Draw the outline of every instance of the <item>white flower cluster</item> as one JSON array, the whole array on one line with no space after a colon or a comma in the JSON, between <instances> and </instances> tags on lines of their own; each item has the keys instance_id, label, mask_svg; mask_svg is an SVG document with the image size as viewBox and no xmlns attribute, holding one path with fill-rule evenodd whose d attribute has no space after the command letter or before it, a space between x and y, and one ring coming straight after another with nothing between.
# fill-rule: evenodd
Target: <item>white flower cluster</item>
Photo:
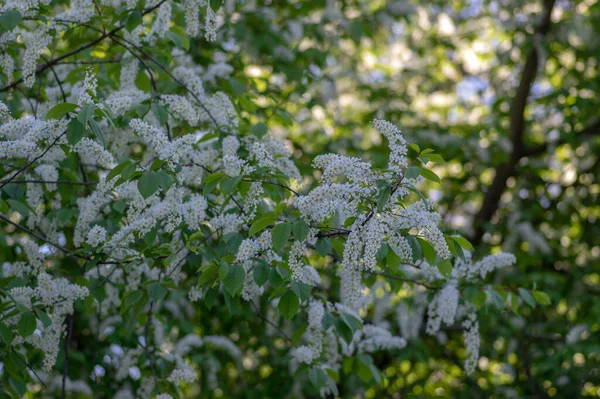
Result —
<instances>
[{"instance_id":1,"label":"white flower cluster","mask_svg":"<svg viewBox=\"0 0 600 399\"><path fill-rule=\"evenodd\" d=\"M428 309L428 320L426 330L428 334L433 335L439 331L442 321L447 325L452 325L455 319L458 306L459 296L459 292L456 286L456 283L450 282L438 293L430 303Z\"/></svg>"},{"instance_id":2,"label":"white flower cluster","mask_svg":"<svg viewBox=\"0 0 600 399\"><path fill-rule=\"evenodd\" d=\"M464 368L467 375L469 375L475 371L479 358L480 339L479 332L479 324L476 313L474 309L469 309L466 317L462 324L464 331L464 339L467 353L467 357Z\"/></svg>"}]
</instances>

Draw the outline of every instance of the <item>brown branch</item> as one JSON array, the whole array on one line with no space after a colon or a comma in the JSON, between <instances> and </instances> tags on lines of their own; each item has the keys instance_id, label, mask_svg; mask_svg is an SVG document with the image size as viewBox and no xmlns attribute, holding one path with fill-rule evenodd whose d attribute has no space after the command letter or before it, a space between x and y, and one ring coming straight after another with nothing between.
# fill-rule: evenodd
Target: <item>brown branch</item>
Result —
<instances>
[{"instance_id":1,"label":"brown branch","mask_svg":"<svg viewBox=\"0 0 600 399\"><path fill-rule=\"evenodd\" d=\"M512 150L508 161L497 165L494 179L485 196L481 207L475 218L475 233L472 239L473 244L480 243L485 231L485 224L491 220L498 208L501 197L506 187L508 179L516 174L518 162L525 154L523 139L525 128L525 110L532 85L537 75L540 55L537 48L533 46L526 60L517 90L512 102L510 117L510 135L512 142ZM551 14L556 0L543 0L543 12L541 22L536 30L534 40L538 40L549 32L551 24Z\"/></svg>"}]
</instances>

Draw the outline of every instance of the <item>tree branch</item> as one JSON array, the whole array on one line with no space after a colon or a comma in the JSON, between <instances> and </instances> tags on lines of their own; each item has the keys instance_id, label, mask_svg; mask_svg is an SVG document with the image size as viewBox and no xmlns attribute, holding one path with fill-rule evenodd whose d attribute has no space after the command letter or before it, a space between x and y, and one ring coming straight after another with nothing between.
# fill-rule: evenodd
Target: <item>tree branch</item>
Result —
<instances>
[{"instance_id":1,"label":"tree branch","mask_svg":"<svg viewBox=\"0 0 600 399\"><path fill-rule=\"evenodd\" d=\"M532 85L537 75L539 59L538 49L533 45L526 60L517 90L512 102L510 117L510 135L512 143L512 149L509 160L497 165L494 179L486 194L482 205L475 218L475 233L472 239L474 244L480 243L483 236L486 223L490 221L497 210L508 179L516 174L518 162L525 154L523 139L525 128L525 110ZM534 35L534 40L538 40L548 34L551 24L551 14L556 0L544 0L541 21Z\"/></svg>"}]
</instances>

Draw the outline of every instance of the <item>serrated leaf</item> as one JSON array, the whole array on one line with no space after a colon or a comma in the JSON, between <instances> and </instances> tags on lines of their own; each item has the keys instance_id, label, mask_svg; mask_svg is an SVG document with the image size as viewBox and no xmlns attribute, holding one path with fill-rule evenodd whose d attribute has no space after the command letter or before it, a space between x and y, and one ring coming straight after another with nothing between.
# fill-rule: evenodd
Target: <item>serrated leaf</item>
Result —
<instances>
[{"instance_id":1,"label":"serrated leaf","mask_svg":"<svg viewBox=\"0 0 600 399\"><path fill-rule=\"evenodd\" d=\"M21 13L18 10L14 9L4 12L0 17L0 23L7 31L11 31L21 23L22 17Z\"/></svg>"},{"instance_id":2,"label":"serrated leaf","mask_svg":"<svg viewBox=\"0 0 600 399\"><path fill-rule=\"evenodd\" d=\"M242 266L236 265L230 265L229 271L227 275L223 281L224 287L232 296L235 296L242 288L245 277L245 272Z\"/></svg>"},{"instance_id":3,"label":"serrated leaf","mask_svg":"<svg viewBox=\"0 0 600 399\"><path fill-rule=\"evenodd\" d=\"M309 226L308 225L303 219L300 219L293 223L292 228L292 232L294 236L298 241L303 242L306 238L308 234L309 230Z\"/></svg>"},{"instance_id":4,"label":"serrated leaf","mask_svg":"<svg viewBox=\"0 0 600 399\"><path fill-rule=\"evenodd\" d=\"M410 142L407 146L413 150L418 154L421 152L420 148L417 144L411 143Z\"/></svg>"},{"instance_id":5,"label":"serrated leaf","mask_svg":"<svg viewBox=\"0 0 600 399\"><path fill-rule=\"evenodd\" d=\"M35 331L36 327L36 316L30 311L26 311L28 312L23 313L20 318L17 325L17 330L20 336L25 338L30 336Z\"/></svg>"},{"instance_id":6,"label":"serrated leaf","mask_svg":"<svg viewBox=\"0 0 600 399\"><path fill-rule=\"evenodd\" d=\"M256 283L260 286L264 285L267 280L269 276L269 267L266 263L262 262L256 262L254 266L254 279Z\"/></svg>"},{"instance_id":7,"label":"serrated leaf","mask_svg":"<svg viewBox=\"0 0 600 399\"><path fill-rule=\"evenodd\" d=\"M13 334L11 329L4 324L0 322L0 339L8 346L11 344L14 338Z\"/></svg>"},{"instance_id":8,"label":"serrated leaf","mask_svg":"<svg viewBox=\"0 0 600 399\"><path fill-rule=\"evenodd\" d=\"M106 177L106 181L110 181L111 180L118 175L131 163L129 159L126 161L121 163L111 170Z\"/></svg>"},{"instance_id":9,"label":"serrated leaf","mask_svg":"<svg viewBox=\"0 0 600 399\"><path fill-rule=\"evenodd\" d=\"M505 303L504 299L499 293L494 290L488 290L488 293L492 302L494 306L501 310L502 309L504 308Z\"/></svg>"},{"instance_id":10,"label":"serrated leaf","mask_svg":"<svg viewBox=\"0 0 600 399\"><path fill-rule=\"evenodd\" d=\"M404 174L406 178L417 178L421 173L421 168L414 166L411 166L407 167Z\"/></svg>"},{"instance_id":11,"label":"serrated leaf","mask_svg":"<svg viewBox=\"0 0 600 399\"><path fill-rule=\"evenodd\" d=\"M66 114L70 112L74 112L78 108L78 104L66 103L60 103L55 106L47 112L46 116L46 120L55 119L59 119Z\"/></svg>"},{"instance_id":12,"label":"serrated leaf","mask_svg":"<svg viewBox=\"0 0 600 399\"><path fill-rule=\"evenodd\" d=\"M204 269L198 280L198 284L199 286L203 286L210 282L214 278L217 273L219 269L216 265L212 264L211 264L205 269Z\"/></svg>"},{"instance_id":13,"label":"serrated leaf","mask_svg":"<svg viewBox=\"0 0 600 399\"><path fill-rule=\"evenodd\" d=\"M379 211L383 211L383 210L389 199L391 192L391 188L388 184L385 188L383 188L379 194L377 202L377 207Z\"/></svg>"},{"instance_id":14,"label":"serrated leaf","mask_svg":"<svg viewBox=\"0 0 600 399\"><path fill-rule=\"evenodd\" d=\"M67 140L71 145L76 145L83 137L85 133L85 126L81 122L76 119L74 119L69 122L66 132Z\"/></svg>"},{"instance_id":15,"label":"serrated leaf","mask_svg":"<svg viewBox=\"0 0 600 399\"><path fill-rule=\"evenodd\" d=\"M251 226L249 230L248 236L250 237L257 233L261 231L271 224L272 224L277 221L276 217L272 216L266 216L255 221Z\"/></svg>"},{"instance_id":16,"label":"serrated leaf","mask_svg":"<svg viewBox=\"0 0 600 399\"><path fill-rule=\"evenodd\" d=\"M461 247L469 251L473 251L474 249L472 245L468 240L463 237L458 236L454 236L451 238L461 246L459 247Z\"/></svg>"},{"instance_id":17,"label":"serrated leaf","mask_svg":"<svg viewBox=\"0 0 600 399\"><path fill-rule=\"evenodd\" d=\"M153 195L159 188L160 180L156 173L151 171L144 174L138 181L137 187L141 195L146 199Z\"/></svg>"},{"instance_id":18,"label":"serrated leaf","mask_svg":"<svg viewBox=\"0 0 600 399\"><path fill-rule=\"evenodd\" d=\"M278 309L284 318L288 320L291 320L297 312L300 304L299 299L295 292L293 290L289 290L279 299Z\"/></svg>"},{"instance_id":19,"label":"serrated leaf","mask_svg":"<svg viewBox=\"0 0 600 399\"><path fill-rule=\"evenodd\" d=\"M127 31L131 32L138 26L142 23L142 15L140 11L136 10L135 10L128 15L125 21L125 27Z\"/></svg>"},{"instance_id":20,"label":"serrated leaf","mask_svg":"<svg viewBox=\"0 0 600 399\"><path fill-rule=\"evenodd\" d=\"M49 327L52 323L52 321L47 313L42 310L38 308L34 308L34 310L37 316L45 327Z\"/></svg>"},{"instance_id":21,"label":"serrated leaf","mask_svg":"<svg viewBox=\"0 0 600 399\"><path fill-rule=\"evenodd\" d=\"M436 183L441 183L441 180L439 176L432 171L428 169L424 168L421 168L421 175L425 178L431 181L438 182Z\"/></svg>"},{"instance_id":22,"label":"serrated leaf","mask_svg":"<svg viewBox=\"0 0 600 399\"><path fill-rule=\"evenodd\" d=\"M222 180L220 184L221 188L221 190L225 195L229 195L242 179L242 176L235 176L230 178Z\"/></svg>"},{"instance_id":23,"label":"serrated leaf","mask_svg":"<svg viewBox=\"0 0 600 399\"><path fill-rule=\"evenodd\" d=\"M267 125L261 122L260 122L256 124L251 128L251 133L257 137L262 138L268 131Z\"/></svg>"},{"instance_id":24,"label":"serrated leaf","mask_svg":"<svg viewBox=\"0 0 600 399\"><path fill-rule=\"evenodd\" d=\"M89 120L91 120L94 114L95 108L94 104L89 104L80 110L77 116L77 120L83 124L85 126Z\"/></svg>"},{"instance_id":25,"label":"serrated leaf","mask_svg":"<svg viewBox=\"0 0 600 399\"><path fill-rule=\"evenodd\" d=\"M544 306L550 305L551 304L551 300L548 294L542 291L535 291L534 290L533 295L536 301L540 304Z\"/></svg>"},{"instance_id":26,"label":"serrated leaf","mask_svg":"<svg viewBox=\"0 0 600 399\"><path fill-rule=\"evenodd\" d=\"M310 285L300 282L293 280L292 280L290 284L292 289L296 294L300 300L300 302L303 302L307 300L310 296L312 288Z\"/></svg>"},{"instance_id":27,"label":"serrated leaf","mask_svg":"<svg viewBox=\"0 0 600 399\"><path fill-rule=\"evenodd\" d=\"M272 244L273 250L278 251L285 247L291 235L292 229L292 225L286 222L282 223L276 225L272 230L271 235L272 233Z\"/></svg>"},{"instance_id":28,"label":"serrated leaf","mask_svg":"<svg viewBox=\"0 0 600 399\"><path fill-rule=\"evenodd\" d=\"M148 285L147 291L150 298L155 302L159 301L166 297L168 293L168 291L166 287L159 282L153 282Z\"/></svg>"},{"instance_id":29,"label":"serrated leaf","mask_svg":"<svg viewBox=\"0 0 600 399\"><path fill-rule=\"evenodd\" d=\"M331 251L332 250L332 246L331 242L328 238L324 237L319 237L315 245L315 248L320 255L324 257L328 255Z\"/></svg>"},{"instance_id":30,"label":"serrated leaf","mask_svg":"<svg viewBox=\"0 0 600 399\"><path fill-rule=\"evenodd\" d=\"M152 111L155 116L159 122L160 125L165 125L168 120L168 113L164 106L154 103L152 103L151 108Z\"/></svg>"},{"instance_id":31,"label":"serrated leaf","mask_svg":"<svg viewBox=\"0 0 600 399\"><path fill-rule=\"evenodd\" d=\"M537 307L536 306L536 302L534 298L530 292L522 288L518 288L518 291L520 296L523 300L526 303L533 308Z\"/></svg>"},{"instance_id":32,"label":"serrated leaf","mask_svg":"<svg viewBox=\"0 0 600 399\"><path fill-rule=\"evenodd\" d=\"M10 206L13 209L19 212L25 218L29 216L30 212L29 208L24 204L18 201L11 199L7 199L6 201Z\"/></svg>"}]
</instances>

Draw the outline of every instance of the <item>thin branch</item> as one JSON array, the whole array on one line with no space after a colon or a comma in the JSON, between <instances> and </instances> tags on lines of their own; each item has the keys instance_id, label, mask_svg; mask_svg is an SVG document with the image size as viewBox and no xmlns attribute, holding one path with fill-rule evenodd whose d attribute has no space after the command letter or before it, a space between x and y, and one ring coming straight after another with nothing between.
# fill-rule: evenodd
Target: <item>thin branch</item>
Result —
<instances>
[{"instance_id":1,"label":"thin branch","mask_svg":"<svg viewBox=\"0 0 600 399\"><path fill-rule=\"evenodd\" d=\"M54 140L43 153L38 156L21 168L11 177L8 180L4 181L2 185L0 185L0 189L2 188L13 180L21 173L26 170L26 169L44 156L45 156L48 151L66 134L66 130Z\"/></svg>"},{"instance_id":2,"label":"thin branch","mask_svg":"<svg viewBox=\"0 0 600 399\"><path fill-rule=\"evenodd\" d=\"M4 215L0 214L0 219L5 221L6 223L10 224L19 229L26 232L36 238L52 246L69 255L78 256L76 257L85 258L83 256L75 254L73 251L66 248L57 243L55 243L29 229L26 227L14 222Z\"/></svg>"},{"instance_id":3,"label":"thin branch","mask_svg":"<svg viewBox=\"0 0 600 399\"><path fill-rule=\"evenodd\" d=\"M152 313L154 302L155 301L151 301L147 319L144 329L144 343L143 347L145 351L148 362L151 369L156 388L158 385L158 380L157 376L153 362L152 356L148 348L149 342L148 338L149 332L149 326L151 322L152 317Z\"/></svg>"},{"instance_id":4,"label":"thin branch","mask_svg":"<svg viewBox=\"0 0 600 399\"><path fill-rule=\"evenodd\" d=\"M512 102L510 114L510 135L512 143L512 150L508 161L497 165L494 179L487 191L480 209L475 217L475 232L471 242L478 244L482 239L485 229L485 224L490 221L497 210L502 196L506 188L508 179L516 174L518 163L525 153L523 138L525 130L525 112L532 84L535 80L538 72L539 56L537 46L533 46L525 62L518 87ZM541 22L535 32L533 40L539 40L549 33L551 23L551 14L556 0L544 0Z\"/></svg>"},{"instance_id":5,"label":"thin branch","mask_svg":"<svg viewBox=\"0 0 600 399\"><path fill-rule=\"evenodd\" d=\"M36 377L41 384L45 387L47 386L35 371L30 365L27 361L27 360L22 357L13 347L12 349L13 353L17 356Z\"/></svg>"},{"instance_id":6,"label":"thin branch","mask_svg":"<svg viewBox=\"0 0 600 399\"><path fill-rule=\"evenodd\" d=\"M66 396L66 381L68 370L70 351L71 341L72 337L73 321L73 314L68 317L68 322L67 338L65 342L65 357L63 373L62 382L62 394L61 398L64 399Z\"/></svg>"},{"instance_id":7,"label":"thin branch","mask_svg":"<svg viewBox=\"0 0 600 399\"><path fill-rule=\"evenodd\" d=\"M381 273L375 272L373 272L365 270L364 272L368 274L385 277L391 279L405 282L409 282L417 284L429 289L434 290L438 290L439 288L420 281L414 279L406 278L382 272Z\"/></svg>"},{"instance_id":8,"label":"thin branch","mask_svg":"<svg viewBox=\"0 0 600 399\"><path fill-rule=\"evenodd\" d=\"M254 309L256 313L259 317L270 325L281 335L287 340L291 342L292 342L292 339L272 321L263 315L257 305L251 300L250 302Z\"/></svg>"}]
</instances>

